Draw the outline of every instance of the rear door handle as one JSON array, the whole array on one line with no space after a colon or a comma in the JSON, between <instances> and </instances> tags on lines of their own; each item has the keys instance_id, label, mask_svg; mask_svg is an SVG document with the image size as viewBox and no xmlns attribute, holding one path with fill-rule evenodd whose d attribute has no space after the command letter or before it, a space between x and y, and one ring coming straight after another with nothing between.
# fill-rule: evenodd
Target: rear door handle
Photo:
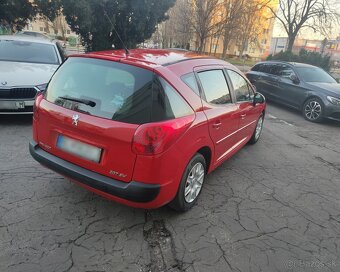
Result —
<instances>
[{"instance_id":1,"label":"rear door handle","mask_svg":"<svg viewBox=\"0 0 340 272\"><path fill-rule=\"evenodd\" d=\"M222 124L222 123L218 121L219 122L217 122L213 124L213 128L218 129L219 129Z\"/></svg>"},{"instance_id":2,"label":"rear door handle","mask_svg":"<svg viewBox=\"0 0 340 272\"><path fill-rule=\"evenodd\" d=\"M241 119L245 119L247 115L248 114L242 114L241 117Z\"/></svg>"}]
</instances>

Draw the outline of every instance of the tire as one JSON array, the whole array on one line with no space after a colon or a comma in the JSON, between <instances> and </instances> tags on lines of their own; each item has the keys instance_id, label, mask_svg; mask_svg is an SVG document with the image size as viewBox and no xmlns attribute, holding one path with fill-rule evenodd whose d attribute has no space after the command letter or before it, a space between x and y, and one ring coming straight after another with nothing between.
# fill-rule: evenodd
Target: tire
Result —
<instances>
[{"instance_id":1,"label":"tire","mask_svg":"<svg viewBox=\"0 0 340 272\"><path fill-rule=\"evenodd\" d=\"M205 158L201 154L197 153L191 160L187 166L183 174L178 190L177 194L173 201L168 204L173 209L179 212L184 212L189 210L195 205L203 187L204 181L207 171L206 163ZM189 176L194 177L196 174L198 178L202 175L204 176L199 179L195 179L196 182L192 182L190 186L190 182ZM193 192L190 198L190 193L186 195L187 192ZM199 186L195 188L191 186ZM197 170L197 172L193 171Z\"/></svg>"},{"instance_id":2,"label":"tire","mask_svg":"<svg viewBox=\"0 0 340 272\"><path fill-rule=\"evenodd\" d=\"M256 144L259 140L262 133L264 120L264 114L261 114L260 118L258 119L256 127L252 136L248 143L252 145Z\"/></svg>"},{"instance_id":3,"label":"tire","mask_svg":"<svg viewBox=\"0 0 340 272\"><path fill-rule=\"evenodd\" d=\"M314 97L309 99L304 103L302 111L303 116L306 120L311 122L318 123L322 122L324 118L323 119L324 109L324 105L322 101L318 98Z\"/></svg>"}]
</instances>

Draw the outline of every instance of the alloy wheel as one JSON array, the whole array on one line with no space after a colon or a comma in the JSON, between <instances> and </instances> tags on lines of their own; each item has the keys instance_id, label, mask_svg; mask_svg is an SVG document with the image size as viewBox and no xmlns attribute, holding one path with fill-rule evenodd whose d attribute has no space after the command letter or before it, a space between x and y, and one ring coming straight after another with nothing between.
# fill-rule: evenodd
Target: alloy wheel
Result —
<instances>
[{"instance_id":1,"label":"alloy wheel","mask_svg":"<svg viewBox=\"0 0 340 272\"><path fill-rule=\"evenodd\" d=\"M322 108L321 104L317 101L316 100L312 100L306 104L305 109L305 115L309 120L314 121L319 119L322 113Z\"/></svg>"},{"instance_id":2,"label":"alloy wheel","mask_svg":"<svg viewBox=\"0 0 340 272\"><path fill-rule=\"evenodd\" d=\"M263 120L264 122L263 115L258 121L256 128L255 135L255 140L257 141L260 137L262 132L263 126Z\"/></svg>"},{"instance_id":3,"label":"alloy wheel","mask_svg":"<svg viewBox=\"0 0 340 272\"><path fill-rule=\"evenodd\" d=\"M186 181L184 193L185 195L185 200L187 203L191 203L196 199L200 192L202 188L204 180L205 174L205 170L203 164L199 162L199 163L195 164L189 173L189 174Z\"/></svg>"}]
</instances>

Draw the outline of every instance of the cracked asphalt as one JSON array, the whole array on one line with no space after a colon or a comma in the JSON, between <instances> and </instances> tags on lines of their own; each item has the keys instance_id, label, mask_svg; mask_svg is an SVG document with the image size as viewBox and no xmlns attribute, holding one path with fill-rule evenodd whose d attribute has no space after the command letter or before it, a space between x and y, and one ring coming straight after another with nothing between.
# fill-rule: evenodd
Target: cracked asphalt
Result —
<instances>
[{"instance_id":1,"label":"cracked asphalt","mask_svg":"<svg viewBox=\"0 0 340 272\"><path fill-rule=\"evenodd\" d=\"M0 116L0 271L45 271L152 271L218 271L267 272L284 271L340 271L340 124L333 122L322 124L312 124L305 121L299 113L270 103L262 138L256 146L247 146L208 177L197 205L187 213L179 214L166 207L152 211L147 211L130 208L108 201L85 190L41 166L29 156L28 143L31 137L31 118L20 116Z\"/></svg>"}]
</instances>

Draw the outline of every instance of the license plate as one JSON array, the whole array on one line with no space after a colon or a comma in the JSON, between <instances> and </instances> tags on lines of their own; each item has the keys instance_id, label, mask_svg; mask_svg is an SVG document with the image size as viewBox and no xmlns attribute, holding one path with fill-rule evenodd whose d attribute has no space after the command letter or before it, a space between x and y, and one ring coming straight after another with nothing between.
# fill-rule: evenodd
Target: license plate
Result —
<instances>
[{"instance_id":1,"label":"license plate","mask_svg":"<svg viewBox=\"0 0 340 272\"><path fill-rule=\"evenodd\" d=\"M24 109L25 107L25 102L23 101L0 101L0 109L9 110L13 110Z\"/></svg>"},{"instance_id":2,"label":"license plate","mask_svg":"<svg viewBox=\"0 0 340 272\"><path fill-rule=\"evenodd\" d=\"M25 107L25 102L16 102L16 105L18 109L24 109Z\"/></svg>"},{"instance_id":3,"label":"license plate","mask_svg":"<svg viewBox=\"0 0 340 272\"><path fill-rule=\"evenodd\" d=\"M102 151L102 149L84 143L64 136L59 135L58 138L57 143L57 147L62 150L73 155L80 157L84 159L98 163L99 163Z\"/></svg>"}]
</instances>

